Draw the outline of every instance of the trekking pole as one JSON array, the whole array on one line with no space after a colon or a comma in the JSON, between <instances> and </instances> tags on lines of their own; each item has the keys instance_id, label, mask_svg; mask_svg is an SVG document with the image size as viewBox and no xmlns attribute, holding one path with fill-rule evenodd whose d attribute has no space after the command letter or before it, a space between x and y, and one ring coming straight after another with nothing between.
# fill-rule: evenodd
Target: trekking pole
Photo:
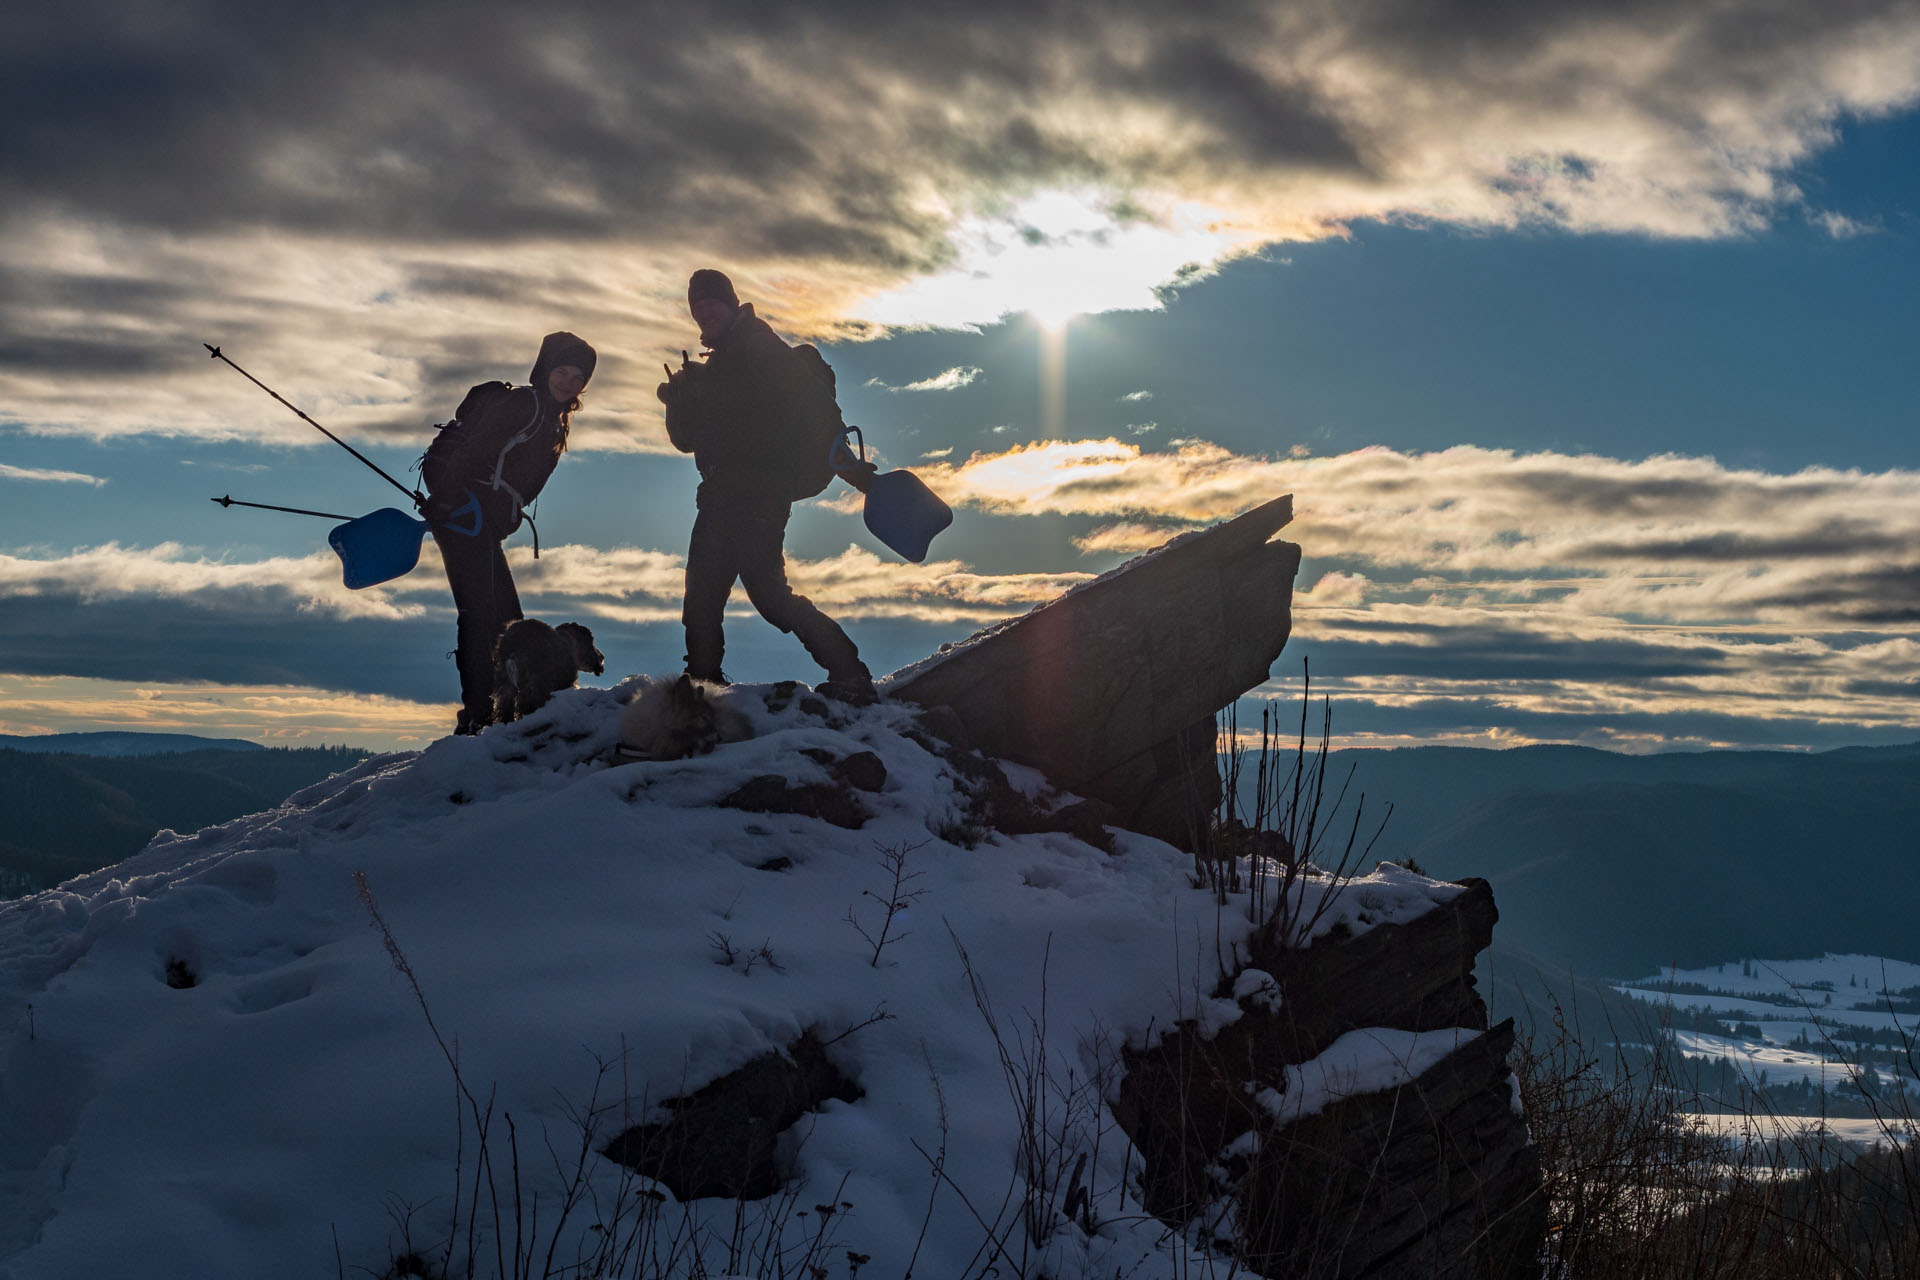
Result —
<instances>
[{"instance_id":1,"label":"trekking pole","mask_svg":"<svg viewBox=\"0 0 1920 1280\"><path fill-rule=\"evenodd\" d=\"M331 440L345 449L356 458L408 497L417 508L424 507L425 497L416 491L409 489L369 459L313 419L224 355L219 347L203 343L213 358L223 361Z\"/></svg>"},{"instance_id":2,"label":"trekking pole","mask_svg":"<svg viewBox=\"0 0 1920 1280\"><path fill-rule=\"evenodd\" d=\"M274 505L249 502L233 499L229 496L209 499L225 508L236 505L245 507L298 514L347 521L353 519L352 517L331 513Z\"/></svg>"}]
</instances>

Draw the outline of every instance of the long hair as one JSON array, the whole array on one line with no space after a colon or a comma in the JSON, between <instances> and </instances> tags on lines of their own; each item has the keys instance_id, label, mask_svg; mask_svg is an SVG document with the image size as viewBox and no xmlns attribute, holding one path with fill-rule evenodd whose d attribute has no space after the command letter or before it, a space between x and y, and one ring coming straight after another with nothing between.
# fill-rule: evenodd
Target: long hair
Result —
<instances>
[{"instance_id":1,"label":"long hair","mask_svg":"<svg viewBox=\"0 0 1920 1280\"><path fill-rule=\"evenodd\" d=\"M566 405L557 407L554 417L557 429L554 447L554 455L556 460L566 452L570 431L572 414L582 407L582 397L576 394ZM552 396L543 388L535 388L544 401L552 401Z\"/></svg>"}]
</instances>

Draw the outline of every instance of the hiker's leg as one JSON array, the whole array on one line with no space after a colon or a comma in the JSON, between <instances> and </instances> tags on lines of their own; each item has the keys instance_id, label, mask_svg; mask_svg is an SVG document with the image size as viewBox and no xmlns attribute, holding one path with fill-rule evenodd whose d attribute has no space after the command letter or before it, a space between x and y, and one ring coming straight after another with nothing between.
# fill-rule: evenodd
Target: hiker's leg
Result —
<instances>
[{"instance_id":1,"label":"hiker's leg","mask_svg":"<svg viewBox=\"0 0 1920 1280\"><path fill-rule=\"evenodd\" d=\"M723 615L737 574L725 513L703 506L695 519L687 556L682 618L686 640L685 670L699 679L720 680L724 653Z\"/></svg>"},{"instance_id":2,"label":"hiker's leg","mask_svg":"<svg viewBox=\"0 0 1920 1280\"><path fill-rule=\"evenodd\" d=\"M522 617L517 594L499 541L481 537L468 538L452 533L441 540L441 552L457 609L457 643L456 660L460 678L462 709L459 727L473 732L492 722L493 650L499 634L508 622Z\"/></svg>"},{"instance_id":3,"label":"hiker's leg","mask_svg":"<svg viewBox=\"0 0 1920 1280\"><path fill-rule=\"evenodd\" d=\"M758 613L783 632L794 634L817 664L826 670L830 679L865 678L866 672L854 644L841 627L805 597L794 592L786 579L783 545L788 508L783 504L739 522L736 545L739 552L740 579Z\"/></svg>"}]
</instances>

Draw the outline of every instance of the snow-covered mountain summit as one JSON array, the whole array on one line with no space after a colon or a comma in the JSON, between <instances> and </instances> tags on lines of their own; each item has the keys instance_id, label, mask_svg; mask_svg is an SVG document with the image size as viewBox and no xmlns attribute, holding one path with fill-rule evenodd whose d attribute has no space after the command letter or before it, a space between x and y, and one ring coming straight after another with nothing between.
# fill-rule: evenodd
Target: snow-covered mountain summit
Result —
<instances>
[{"instance_id":1,"label":"snow-covered mountain summit","mask_svg":"<svg viewBox=\"0 0 1920 1280\"><path fill-rule=\"evenodd\" d=\"M1182 1019L1230 1023L1242 1006L1211 995L1249 926L1244 910L1193 886L1191 857L1148 837L1112 831L1110 853L1063 832L1009 835L982 825L979 770L959 767L901 703L855 709L782 686L739 686L722 695L755 732L700 758L620 763L613 748L628 684L567 692L524 721L369 762L296 795L279 808L185 837L166 833L126 863L0 908L0 997L8 1019L0 1091L0 1277L384 1274L409 1252L452 1259L487 1275L514 1249L568 1267L628 1231L623 1274L797 1274L803 1263L839 1274L961 1276L1001 1253L1001 1274L1204 1275L1194 1243L1144 1214L1129 1186L1128 1149L1100 1098L1123 1044L1144 1045ZM593 1145L810 1031L862 1095L812 1112L781 1139L789 1190L764 1201L681 1203L581 1145L586 1120ZM1458 891L1387 867L1322 924L1409 918ZM1041 1099L1063 1184L1035 1189L1021 1178L1022 1105ZM1007 764L1002 775L1041 814L1066 803L1037 771ZM838 794L835 821L780 811L767 797ZM492 1122L485 1159L441 1042ZM1058 1214L1067 1161L1083 1151L1081 1209ZM1363 1063L1349 1067L1349 1089L1380 1088L1406 1078ZM369 920L372 903L411 975ZM843 765L871 752L886 775Z\"/></svg>"}]
</instances>

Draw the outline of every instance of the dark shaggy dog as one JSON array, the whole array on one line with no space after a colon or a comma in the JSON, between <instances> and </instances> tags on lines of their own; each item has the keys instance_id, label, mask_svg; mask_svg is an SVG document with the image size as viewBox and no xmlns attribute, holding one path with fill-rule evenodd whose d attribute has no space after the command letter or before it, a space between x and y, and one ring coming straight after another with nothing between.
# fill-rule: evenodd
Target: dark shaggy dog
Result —
<instances>
[{"instance_id":1,"label":"dark shaggy dog","mask_svg":"<svg viewBox=\"0 0 1920 1280\"><path fill-rule=\"evenodd\" d=\"M573 686L581 671L597 675L604 673L604 656L595 648L591 631L578 623L564 623L555 628L537 620L524 619L511 622L497 641L494 654L494 715L496 722L510 722L543 706L554 692Z\"/></svg>"}]
</instances>

